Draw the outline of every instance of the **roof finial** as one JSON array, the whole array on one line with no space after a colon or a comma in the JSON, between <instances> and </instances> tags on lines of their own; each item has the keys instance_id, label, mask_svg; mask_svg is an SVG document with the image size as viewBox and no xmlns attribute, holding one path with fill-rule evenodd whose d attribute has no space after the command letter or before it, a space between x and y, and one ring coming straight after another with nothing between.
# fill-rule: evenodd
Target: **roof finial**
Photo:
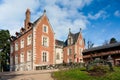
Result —
<instances>
[{"instance_id":1,"label":"roof finial","mask_svg":"<svg viewBox=\"0 0 120 80\"><path fill-rule=\"evenodd\" d=\"M82 30L82 28L80 28L80 33Z\"/></svg>"},{"instance_id":2,"label":"roof finial","mask_svg":"<svg viewBox=\"0 0 120 80\"><path fill-rule=\"evenodd\" d=\"M46 9L44 9L44 13L46 13Z\"/></svg>"},{"instance_id":3,"label":"roof finial","mask_svg":"<svg viewBox=\"0 0 120 80\"><path fill-rule=\"evenodd\" d=\"M71 32L71 28L69 28L69 34Z\"/></svg>"}]
</instances>

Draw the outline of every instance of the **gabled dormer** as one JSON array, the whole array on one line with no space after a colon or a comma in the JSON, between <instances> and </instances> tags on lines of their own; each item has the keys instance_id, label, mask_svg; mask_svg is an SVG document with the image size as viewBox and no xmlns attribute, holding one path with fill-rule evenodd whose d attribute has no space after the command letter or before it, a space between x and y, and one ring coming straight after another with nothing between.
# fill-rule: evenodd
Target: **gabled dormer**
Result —
<instances>
[{"instance_id":1,"label":"gabled dormer","mask_svg":"<svg viewBox=\"0 0 120 80\"><path fill-rule=\"evenodd\" d=\"M71 33L71 29L69 29L69 35L68 33L67 43L68 45L72 45L73 43L73 34Z\"/></svg>"}]
</instances>

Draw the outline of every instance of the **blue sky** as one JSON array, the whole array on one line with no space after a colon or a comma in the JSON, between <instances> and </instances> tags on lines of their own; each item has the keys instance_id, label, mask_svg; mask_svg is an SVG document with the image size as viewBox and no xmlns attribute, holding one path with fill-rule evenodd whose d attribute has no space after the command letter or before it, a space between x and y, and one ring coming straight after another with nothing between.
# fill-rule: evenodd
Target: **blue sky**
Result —
<instances>
[{"instance_id":1,"label":"blue sky","mask_svg":"<svg viewBox=\"0 0 120 80\"><path fill-rule=\"evenodd\" d=\"M44 9L46 9L47 12L46 13L49 19L53 29L54 30L56 39L59 39L65 41L66 38L70 28L73 33L79 32L80 28L82 28L82 32L83 36L86 40L87 41L91 41L95 44L94 46L102 45L106 39L108 41L111 39L109 38L115 37L119 42L120 40L120 0L0 0L0 29L6 29L10 30L11 35L14 35L15 32L19 32L21 27L23 27L24 26L25 12L28 7L31 11L31 22L33 22L43 14Z\"/></svg>"}]
</instances>

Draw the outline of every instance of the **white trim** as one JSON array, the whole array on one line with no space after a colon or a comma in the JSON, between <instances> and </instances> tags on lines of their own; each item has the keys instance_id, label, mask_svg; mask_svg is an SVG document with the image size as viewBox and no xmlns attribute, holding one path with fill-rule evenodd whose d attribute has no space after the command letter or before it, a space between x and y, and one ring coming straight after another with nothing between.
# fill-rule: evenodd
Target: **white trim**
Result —
<instances>
[{"instance_id":1,"label":"white trim","mask_svg":"<svg viewBox=\"0 0 120 80\"><path fill-rule=\"evenodd\" d=\"M18 46L18 42L15 42L15 51L18 51L19 47Z\"/></svg>"},{"instance_id":2,"label":"white trim","mask_svg":"<svg viewBox=\"0 0 120 80\"><path fill-rule=\"evenodd\" d=\"M43 57L43 53L46 53L46 62L44 63L49 62L49 52L47 51L42 51L41 56L41 60L44 64Z\"/></svg>"},{"instance_id":3,"label":"white trim","mask_svg":"<svg viewBox=\"0 0 120 80\"><path fill-rule=\"evenodd\" d=\"M13 45L11 43L10 48L10 53L13 53L14 49L13 51Z\"/></svg>"},{"instance_id":4,"label":"white trim","mask_svg":"<svg viewBox=\"0 0 120 80\"><path fill-rule=\"evenodd\" d=\"M33 70L35 70L35 66L36 54L36 28L38 27L34 26L33 27L33 37L32 38L33 42L33 46L32 57L33 63L32 65L33 67L32 66Z\"/></svg>"},{"instance_id":5,"label":"white trim","mask_svg":"<svg viewBox=\"0 0 120 80\"><path fill-rule=\"evenodd\" d=\"M24 38L20 40L20 48L24 48L24 42L25 44L24 39Z\"/></svg>"},{"instance_id":6,"label":"white trim","mask_svg":"<svg viewBox=\"0 0 120 80\"><path fill-rule=\"evenodd\" d=\"M27 45L31 45L32 43L32 34L29 34L27 37Z\"/></svg>"},{"instance_id":7,"label":"white trim","mask_svg":"<svg viewBox=\"0 0 120 80\"><path fill-rule=\"evenodd\" d=\"M42 46L49 47L49 37L44 35L42 35L42 41L41 39L42 43L41 41L42 45ZM47 38L47 43L43 44L43 38Z\"/></svg>"}]
</instances>

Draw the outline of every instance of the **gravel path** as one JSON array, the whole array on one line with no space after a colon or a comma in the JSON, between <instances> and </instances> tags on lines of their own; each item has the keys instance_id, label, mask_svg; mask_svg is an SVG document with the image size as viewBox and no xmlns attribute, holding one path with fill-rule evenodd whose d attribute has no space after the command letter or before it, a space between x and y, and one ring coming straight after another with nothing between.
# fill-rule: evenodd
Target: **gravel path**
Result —
<instances>
[{"instance_id":1,"label":"gravel path","mask_svg":"<svg viewBox=\"0 0 120 80\"><path fill-rule=\"evenodd\" d=\"M51 73L55 71L59 71L57 70L40 70L36 71L25 71L11 72L1 72L0 75L0 80L55 80L51 77Z\"/></svg>"}]
</instances>

